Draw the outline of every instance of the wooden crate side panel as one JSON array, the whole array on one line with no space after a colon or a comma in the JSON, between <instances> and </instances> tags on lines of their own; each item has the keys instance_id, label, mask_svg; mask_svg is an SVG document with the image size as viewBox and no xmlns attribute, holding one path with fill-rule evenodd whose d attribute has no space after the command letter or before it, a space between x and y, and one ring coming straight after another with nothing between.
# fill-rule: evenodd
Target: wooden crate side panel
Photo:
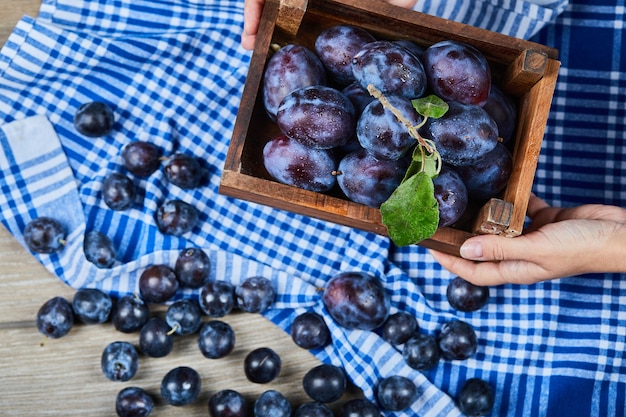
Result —
<instances>
[{"instance_id":1,"label":"wooden crate side panel","mask_svg":"<svg viewBox=\"0 0 626 417\"><path fill-rule=\"evenodd\" d=\"M528 197L531 192L544 134L551 107L552 97L556 84L560 62L555 60L549 60L546 65L546 70L543 78L532 87L522 98L519 113L522 117L519 124L513 156L513 171L504 195L504 200L514 203L513 212L509 228L505 233L510 236L516 236L522 233L528 202Z\"/></svg>"}]
</instances>

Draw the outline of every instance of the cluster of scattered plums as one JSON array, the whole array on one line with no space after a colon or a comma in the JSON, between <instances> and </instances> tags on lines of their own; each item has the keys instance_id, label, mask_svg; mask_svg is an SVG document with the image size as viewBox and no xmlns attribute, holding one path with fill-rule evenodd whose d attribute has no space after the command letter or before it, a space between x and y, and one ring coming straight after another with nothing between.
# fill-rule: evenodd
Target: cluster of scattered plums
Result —
<instances>
[{"instance_id":1,"label":"cluster of scattered plums","mask_svg":"<svg viewBox=\"0 0 626 417\"><path fill-rule=\"evenodd\" d=\"M203 279L194 281L196 298L174 299L179 262L188 263L190 249L180 252L175 269L164 265L154 265L146 268L139 283L138 294L126 295L115 300L100 290L87 288L77 290L71 302L62 297L55 297L45 302L38 311L36 321L38 330L47 337L56 339L65 336L77 322L88 324L112 323L116 330L125 333L139 333L136 345L126 341L113 341L103 349L100 366L105 377L113 381L130 381L138 371L141 355L158 358L167 356L173 349L175 337L191 336L196 338L199 350L206 358L217 359L230 355L236 343L235 332L229 324L220 319L235 309L248 313L261 313L273 306L275 291L271 281L260 276L250 277L235 286L225 281ZM321 298L325 308L336 324L351 329L375 331L395 348L400 349L408 366L421 371L432 369L441 359L462 360L471 357L477 350L477 339L473 328L464 321L453 320L444 324L436 335L421 333L416 318L402 311L390 315L389 296L375 276L359 272L345 272L334 276L325 286ZM257 398L251 408L255 417L285 417L334 416L328 404L342 399L349 381L342 368L328 364L322 364L308 370L301 384L311 401L293 409L291 403L278 391L268 390ZM341 406L341 417L380 416L381 411L401 411L409 409L418 396L418 388L411 379L399 375L388 375L381 379L376 388L376 403L360 398L350 399ZM193 367L179 366L166 373L161 382L161 398L167 404L182 406L196 402L202 387L202 377ZM320 349L331 343L332 336L324 317L312 311L307 311L296 316L290 327L291 340L302 349ZM253 383L264 384L276 379L281 372L282 362L280 357L271 347L260 347L249 352L244 359L243 370L247 379ZM493 391L489 383L478 378L470 378L464 384L457 399L458 407L468 416L480 416L488 414L493 406ZM134 386L121 389L116 400L116 410L120 417L150 415L155 403L151 395L139 387ZM489 291L458 279L451 282L448 291L448 299L453 307L473 311L486 305ZM249 404L239 392L225 388L211 396L208 406L211 417L247 416ZM210 265L194 262L181 269L189 275L205 276ZM152 313L150 304L164 304L168 305L164 317Z\"/></svg>"}]
</instances>

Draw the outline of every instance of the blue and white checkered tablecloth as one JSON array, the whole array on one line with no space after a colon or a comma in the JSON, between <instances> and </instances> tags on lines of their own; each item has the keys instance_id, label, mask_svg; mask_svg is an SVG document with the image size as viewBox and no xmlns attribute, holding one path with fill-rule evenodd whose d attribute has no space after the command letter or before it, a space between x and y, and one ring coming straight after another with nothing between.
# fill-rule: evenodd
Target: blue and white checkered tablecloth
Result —
<instances>
[{"instance_id":1,"label":"blue and white checkered tablecloth","mask_svg":"<svg viewBox=\"0 0 626 417\"><path fill-rule=\"evenodd\" d=\"M334 342L328 348L314 352L319 359L344 366L352 380L371 398L379 378L396 373L412 378L422 393L409 412L388 415L425 416L460 416L454 404L461 383L471 377L487 379L497 392L493 416L623 416L626 408L626 278L617 274L575 277L528 286L505 285L491 288L490 304L476 313L460 313L449 307L444 292L451 277L420 247L395 248L383 237L219 195L217 189L251 55L239 47L243 0L196 1L188 0L45 0L38 18L23 17L0 54L0 207L3 225L21 242L24 225L34 217L47 214L63 220L70 233L66 249L58 254L37 256L40 261L62 280L75 287L94 286L116 295L135 291L138 276L149 263L172 264L181 249L192 245L205 249L214 263L213 277L237 282L251 275L271 277L280 293L275 307L265 316L287 331L295 315L309 309L325 315L317 288L341 270L364 270L379 276L392 296L392 311L404 310L415 314L423 332L436 332L443 322L456 317L471 323L477 331L480 346L475 357L465 361L442 361L434 370L422 373L407 368L400 354L375 333L342 329L328 319ZM535 192L553 204L570 205L591 202L626 206L626 148L624 126L626 95L626 60L623 25L625 10L623 1L569 1L461 0L453 2L420 0L420 10L547 44L560 50L561 69L535 183ZM100 185L105 174L121 168L120 148L135 139L150 140L168 152L188 152L205 159L210 169L210 184L198 190L182 190L163 181L161 171L139 181L143 203L126 212L109 211L100 198ZM201 211L201 226L183 238L161 236L152 216L160 201L175 197L194 204ZM78 105L95 99L111 104L117 119L114 132L105 138L88 139L76 133L71 123ZM109 271L95 268L82 257L82 235L89 230L101 230L111 237L119 249L119 264ZM189 289L178 296L192 296Z\"/></svg>"}]
</instances>

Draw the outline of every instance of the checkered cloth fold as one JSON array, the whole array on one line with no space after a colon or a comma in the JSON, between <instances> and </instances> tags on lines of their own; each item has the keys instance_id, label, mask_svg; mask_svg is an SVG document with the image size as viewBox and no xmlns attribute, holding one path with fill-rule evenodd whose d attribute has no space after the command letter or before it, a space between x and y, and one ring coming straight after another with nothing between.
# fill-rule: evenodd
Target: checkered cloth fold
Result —
<instances>
[{"instance_id":1,"label":"checkered cloth fold","mask_svg":"<svg viewBox=\"0 0 626 417\"><path fill-rule=\"evenodd\" d=\"M287 332L294 317L305 310L317 311L325 317L333 335L333 345L313 352L320 360L343 366L352 380L372 400L380 377L396 374L408 376L419 386L420 397L408 412L387 415L460 416L454 402L461 384L470 377L484 378L497 389L493 416L622 416L625 410L626 366L622 362L626 333L624 324L625 282L617 275L578 277L521 287L509 285L491 288L491 302L481 311L463 314L450 308L444 294L451 277L419 246L396 248L384 237L219 195L219 180L251 55L239 47L243 1L45 0L38 18L23 17L0 53L0 207L3 225L21 242L25 223L44 214L61 219L69 232L67 248L55 255L35 255L45 267L72 287L98 287L116 296L137 290L138 275L151 263L173 264L181 249L191 246L203 248L213 261L212 277L237 283L253 274L271 278L278 291L277 304L264 315ZM557 90L536 181L536 192L556 204L595 202L623 205L626 199L624 184L624 62L618 41L625 8L601 7L556 2L492 1L463 2L417 2L421 10L521 37L537 36L538 41L559 48L564 66ZM467 361L443 361L433 370L421 373L406 366L399 351L382 340L378 333L343 329L332 321L322 305L318 288L338 272L359 269L380 277L392 300L392 311L408 311L417 317L422 332L435 334L443 323L457 317L475 327L479 341L478 353ZM133 178L142 194L133 208L123 212L110 211L101 199L101 180L110 172L122 170L120 148L132 140L150 140L169 154L182 151L203 158L210 172L208 184L196 190L183 190L166 182L160 170L148 178ZM201 225L183 237L163 236L155 226L154 212L162 201L175 198L194 204L201 212ZM71 120L81 103L95 100L109 102L116 116L115 132L101 139L86 138L75 131ZM119 262L110 271L96 268L82 256L82 236L89 230L101 230L117 244ZM193 297L192 290L183 290L176 297Z\"/></svg>"}]
</instances>

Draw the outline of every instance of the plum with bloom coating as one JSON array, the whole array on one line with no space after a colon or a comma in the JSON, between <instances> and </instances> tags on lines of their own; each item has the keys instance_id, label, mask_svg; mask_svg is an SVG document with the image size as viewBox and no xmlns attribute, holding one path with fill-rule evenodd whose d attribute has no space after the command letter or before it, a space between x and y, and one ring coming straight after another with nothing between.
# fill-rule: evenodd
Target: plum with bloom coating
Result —
<instances>
[{"instance_id":1,"label":"plum with bloom coating","mask_svg":"<svg viewBox=\"0 0 626 417\"><path fill-rule=\"evenodd\" d=\"M406 377L397 375L393 375L382 379L379 383L377 389L377 398L382 408L391 411L401 411L407 409L415 400L417 396L417 388L414 382Z\"/></svg>"},{"instance_id":2,"label":"plum with bloom coating","mask_svg":"<svg viewBox=\"0 0 626 417\"><path fill-rule=\"evenodd\" d=\"M194 206L181 200L174 199L166 201L159 206L155 214L155 220L160 231L164 234L176 236L181 236L190 231L195 227L199 220L199 212Z\"/></svg>"},{"instance_id":3,"label":"plum with bloom coating","mask_svg":"<svg viewBox=\"0 0 626 417\"><path fill-rule=\"evenodd\" d=\"M477 336L472 326L464 321L453 319L443 325L438 336L438 343L442 353L445 358L455 360L464 360L474 355L477 349Z\"/></svg>"},{"instance_id":4,"label":"plum with bloom coating","mask_svg":"<svg viewBox=\"0 0 626 417\"><path fill-rule=\"evenodd\" d=\"M459 409L468 417L476 417L485 416L491 413L494 403L494 396L493 389L489 384L489 383L479 378L469 378L463 385L459 393L458 400Z\"/></svg>"},{"instance_id":5,"label":"plum with bloom coating","mask_svg":"<svg viewBox=\"0 0 626 417\"><path fill-rule=\"evenodd\" d=\"M219 391L212 395L209 400L208 407L209 413L211 417L247 417L248 413L248 406L246 401L242 394L237 391L230 389L226 389Z\"/></svg>"},{"instance_id":6,"label":"plum with bloom coating","mask_svg":"<svg viewBox=\"0 0 626 417\"><path fill-rule=\"evenodd\" d=\"M292 414L292 407L288 399L281 393L275 390L267 390L260 395L255 401L253 410L255 417L290 417Z\"/></svg>"},{"instance_id":7,"label":"plum with bloom coating","mask_svg":"<svg viewBox=\"0 0 626 417\"><path fill-rule=\"evenodd\" d=\"M267 383L275 379L280 373L282 365L282 361L280 357L273 349L266 347L260 347L249 352L244 361L244 371L246 376L251 382L258 383Z\"/></svg>"},{"instance_id":8,"label":"plum with bloom coating","mask_svg":"<svg viewBox=\"0 0 626 417\"><path fill-rule=\"evenodd\" d=\"M336 184L336 179L333 173L336 169L337 163L333 150L327 149L314 149L286 136L281 134L268 141L263 149L263 162L266 169L272 178L281 183L316 192L327 192Z\"/></svg>"},{"instance_id":9,"label":"plum with bloom coating","mask_svg":"<svg viewBox=\"0 0 626 417\"><path fill-rule=\"evenodd\" d=\"M82 322L88 324L98 324L105 323L109 318L112 308L112 300L110 296L101 290L93 288L84 288L76 291L72 300L72 306L75 316Z\"/></svg>"},{"instance_id":10,"label":"plum with bloom coating","mask_svg":"<svg viewBox=\"0 0 626 417\"><path fill-rule=\"evenodd\" d=\"M322 300L329 313L338 324L349 329L372 330L382 325L389 315L390 299L381 282L375 277L363 271L339 273L328 281L324 289Z\"/></svg>"},{"instance_id":11,"label":"plum with bloom coating","mask_svg":"<svg viewBox=\"0 0 626 417\"><path fill-rule=\"evenodd\" d=\"M169 371L162 379L160 389L163 400L168 404L175 406L184 406L193 403L197 398L201 390L202 382L200 375L195 369L185 366L179 366Z\"/></svg>"},{"instance_id":12,"label":"plum with bloom coating","mask_svg":"<svg viewBox=\"0 0 626 417\"><path fill-rule=\"evenodd\" d=\"M294 320L291 327L290 334L292 339L296 345L304 349L311 349L323 347L329 342L331 337L330 332L322 316L312 311L308 311L297 316Z\"/></svg>"},{"instance_id":13,"label":"plum with bloom coating","mask_svg":"<svg viewBox=\"0 0 626 417\"><path fill-rule=\"evenodd\" d=\"M51 254L59 251L64 247L65 243L66 233L64 228L58 220L49 217L43 216L31 221L27 224L23 232L23 236L24 242L30 250L36 253Z\"/></svg>"},{"instance_id":14,"label":"plum with bloom coating","mask_svg":"<svg viewBox=\"0 0 626 417\"><path fill-rule=\"evenodd\" d=\"M321 364L310 369L303 377L302 385L304 390L310 398L319 403L330 403L339 400L346 391L347 381L345 373L342 368L329 364Z\"/></svg>"},{"instance_id":15,"label":"plum with bloom coating","mask_svg":"<svg viewBox=\"0 0 626 417\"><path fill-rule=\"evenodd\" d=\"M103 351L101 358L101 369L106 378L112 381L124 382L129 380L134 377L138 369L139 363L139 356L137 350L131 343L124 341L116 341L107 345Z\"/></svg>"},{"instance_id":16,"label":"plum with bloom coating","mask_svg":"<svg viewBox=\"0 0 626 417\"><path fill-rule=\"evenodd\" d=\"M236 303L239 309L245 312L252 313L261 313L269 308L275 300L275 290L270 280L260 276L255 276L244 279L245 280L235 287L235 291Z\"/></svg>"},{"instance_id":17,"label":"plum with bloom coating","mask_svg":"<svg viewBox=\"0 0 626 417\"><path fill-rule=\"evenodd\" d=\"M74 322L74 314L71 303L63 297L57 296L46 301L39 309L36 316L36 326L40 333L50 338L59 338L64 336L72 329Z\"/></svg>"},{"instance_id":18,"label":"plum with bloom coating","mask_svg":"<svg viewBox=\"0 0 626 417\"><path fill-rule=\"evenodd\" d=\"M146 417L150 415L154 407L154 400L145 390L139 387L130 386L123 389L119 392L116 398L116 412L119 417Z\"/></svg>"},{"instance_id":19,"label":"plum with bloom coating","mask_svg":"<svg viewBox=\"0 0 626 417\"><path fill-rule=\"evenodd\" d=\"M83 244L83 249L86 259L97 267L103 269L107 269L113 267L116 261L117 252L111 239L101 232L93 230L85 234Z\"/></svg>"},{"instance_id":20,"label":"plum with bloom coating","mask_svg":"<svg viewBox=\"0 0 626 417\"><path fill-rule=\"evenodd\" d=\"M85 136L94 138L104 136L110 133L113 129L114 122L115 120L113 111L109 105L103 102L97 101L85 103L78 108L74 116L73 123L77 131Z\"/></svg>"},{"instance_id":21,"label":"plum with bloom coating","mask_svg":"<svg viewBox=\"0 0 626 417\"><path fill-rule=\"evenodd\" d=\"M163 303L173 297L179 286L178 280L174 270L167 265L158 264L148 266L140 275L138 284L140 294L143 300L149 303Z\"/></svg>"},{"instance_id":22,"label":"plum with bloom coating","mask_svg":"<svg viewBox=\"0 0 626 417\"><path fill-rule=\"evenodd\" d=\"M422 55L426 75L430 86L436 95L447 101L454 101L481 106L486 103L491 89L491 71L488 62L482 53L474 47L462 42L450 40L444 40L428 47Z\"/></svg>"},{"instance_id":23,"label":"plum with bloom coating","mask_svg":"<svg viewBox=\"0 0 626 417\"><path fill-rule=\"evenodd\" d=\"M356 123L356 112L354 106L348 97L338 90L327 86L309 86L291 92L282 100L277 113L277 123L282 133L306 146L318 149L328 149L344 145L353 136Z\"/></svg>"}]
</instances>

